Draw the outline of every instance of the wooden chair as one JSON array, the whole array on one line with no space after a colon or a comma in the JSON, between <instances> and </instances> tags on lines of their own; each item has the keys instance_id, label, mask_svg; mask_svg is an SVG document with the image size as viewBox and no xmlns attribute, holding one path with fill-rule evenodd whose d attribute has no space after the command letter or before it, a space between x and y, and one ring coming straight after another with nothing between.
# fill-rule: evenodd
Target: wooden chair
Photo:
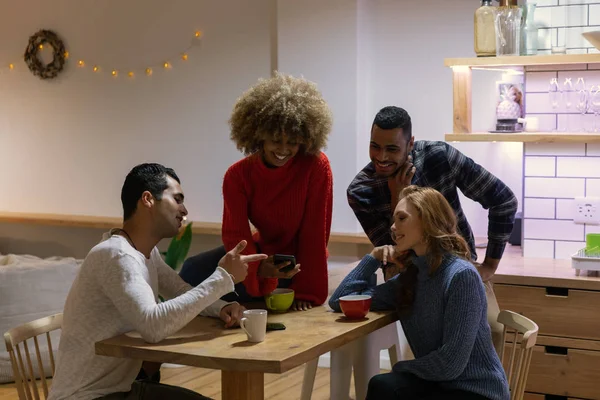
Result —
<instances>
[{"instance_id":1,"label":"wooden chair","mask_svg":"<svg viewBox=\"0 0 600 400\"><path fill-rule=\"evenodd\" d=\"M505 364L505 358L506 350L502 351L501 357L501 361L505 369L511 393L511 400L522 400L524 395L525 387L534 346L536 343L539 328L535 322L521 315L511 311L503 310L498 315L497 322L504 324L504 336L506 341L507 330L511 333L508 342L512 343L510 350L510 356ZM522 335L519 344L519 334ZM516 356L518 348L518 357Z\"/></svg>"},{"instance_id":2,"label":"wooden chair","mask_svg":"<svg viewBox=\"0 0 600 400\"><path fill-rule=\"evenodd\" d=\"M61 328L63 315L60 313L33 321L14 328L4 334L7 350L10 356L16 386L18 394L20 400L40 400L39 393L36 381L36 375L34 368L39 375L44 395L44 398L48 399L48 383L45 377L54 375L55 368L54 355L52 349L52 344L50 336L50 332ZM38 336L45 334L48 346L48 351L50 362L51 373L49 375L44 369L38 338ZM35 353L37 360L37 368L34 367L27 340L32 338L35 346Z\"/></svg>"}]
</instances>

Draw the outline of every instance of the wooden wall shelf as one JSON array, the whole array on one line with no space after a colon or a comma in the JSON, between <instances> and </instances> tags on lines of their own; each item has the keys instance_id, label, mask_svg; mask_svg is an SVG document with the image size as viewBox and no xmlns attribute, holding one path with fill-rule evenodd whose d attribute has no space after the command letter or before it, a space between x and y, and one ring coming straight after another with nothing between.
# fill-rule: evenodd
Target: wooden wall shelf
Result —
<instances>
[{"instance_id":1,"label":"wooden wall shelf","mask_svg":"<svg viewBox=\"0 0 600 400\"><path fill-rule=\"evenodd\" d=\"M540 132L530 133L526 132L518 133L499 133L477 132L471 133L461 133L445 134L445 140L449 142L511 142L534 143L600 143L600 133L595 133L575 132L571 133L561 132Z\"/></svg>"},{"instance_id":2,"label":"wooden wall shelf","mask_svg":"<svg viewBox=\"0 0 600 400\"><path fill-rule=\"evenodd\" d=\"M37 225L75 227L85 228L108 229L121 226L123 218L77 215L30 213L0 212L0 223L31 224ZM332 232L330 236L330 243L363 244L370 244L368 238L362 233L358 233ZM193 234L214 235L221 236L221 223L194 221L192 227Z\"/></svg>"},{"instance_id":3,"label":"wooden wall shelf","mask_svg":"<svg viewBox=\"0 0 600 400\"><path fill-rule=\"evenodd\" d=\"M491 68L504 67L521 67L543 65L587 64L591 64L600 63L600 54L558 54L556 55L517 56L485 57L461 58L448 58L444 60L444 65L448 67L476 67L483 68L487 67Z\"/></svg>"},{"instance_id":4,"label":"wooden wall shelf","mask_svg":"<svg viewBox=\"0 0 600 400\"><path fill-rule=\"evenodd\" d=\"M472 69L483 69L514 68L523 69L529 66L554 65L581 64L600 64L600 54L562 54L557 55L517 56L458 58L448 58L444 60L444 65L452 69L453 87L453 134L468 134L472 132L472 92L471 88L472 80ZM454 139L445 139L448 140L477 141L490 141L488 140L478 140ZM537 141L528 136L528 142ZM575 141L575 137L571 137L567 142ZM550 142L563 142L562 138ZM590 139L587 134L583 140ZM520 142L524 140L510 140ZM505 141L509 140L495 139Z\"/></svg>"}]
</instances>

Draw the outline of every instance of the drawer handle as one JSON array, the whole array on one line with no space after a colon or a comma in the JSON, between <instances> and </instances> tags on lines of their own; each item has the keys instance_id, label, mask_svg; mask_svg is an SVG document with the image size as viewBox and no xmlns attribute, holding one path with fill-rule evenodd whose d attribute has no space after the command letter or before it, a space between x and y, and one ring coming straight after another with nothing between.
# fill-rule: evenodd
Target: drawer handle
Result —
<instances>
[{"instance_id":1,"label":"drawer handle","mask_svg":"<svg viewBox=\"0 0 600 400\"><path fill-rule=\"evenodd\" d=\"M554 395L544 395L544 400L568 400L568 397L564 396Z\"/></svg>"},{"instance_id":2,"label":"drawer handle","mask_svg":"<svg viewBox=\"0 0 600 400\"><path fill-rule=\"evenodd\" d=\"M550 346L545 346L545 352L546 354L563 355L568 355L568 348L564 347Z\"/></svg>"},{"instance_id":3,"label":"drawer handle","mask_svg":"<svg viewBox=\"0 0 600 400\"><path fill-rule=\"evenodd\" d=\"M568 297L569 293L569 289L567 288L553 287L547 287L546 290L546 296L551 297L562 297L564 298Z\"/></svg>"}]
</instances>

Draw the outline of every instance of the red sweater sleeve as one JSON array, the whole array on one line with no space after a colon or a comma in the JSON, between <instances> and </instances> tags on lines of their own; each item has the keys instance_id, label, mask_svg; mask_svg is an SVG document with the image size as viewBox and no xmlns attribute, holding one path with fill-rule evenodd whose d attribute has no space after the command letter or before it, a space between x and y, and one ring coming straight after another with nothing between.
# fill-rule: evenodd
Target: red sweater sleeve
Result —
<instances>
[{"instance_id":1,"label":"red sweater sleeve","mask_svg":"<svg viewBox=\"0 0 600 400\"><path fill-rule=\"evenodd\" d=\"M248 216L249 199L244 189L243 164L236 164L225 173L223 185L224 209L223 213L222 234L222 240L227 251L231 250L242 240L247 240L247 246L242 254L257 254L257 248L251 232ZM277 287L278 280L275 278L258 278L258 271L260 261L249 263L248 270L248 274L244 282L247 293L254 297L259 297L271 292Z\"/></svg>"},{"instance_id":2,"label":"red sweater sleeve","mask_svg":"<svg viewBox=\"0 0 600 400\"><path fill-rule=\"evenodd\" d=\"M332 215L333 191L333 181L331 168L327 157L321 152L318 162L312 170L309 180L309 190L307 196L303 218L299 233L298 241L297 262L301 263L301 272L294 276L290 287L295 290L295 298L299 300L311 301L314 305L320 305L324 303L328 294L327 246L330 234Z\"/></svg>"}]
</instances>

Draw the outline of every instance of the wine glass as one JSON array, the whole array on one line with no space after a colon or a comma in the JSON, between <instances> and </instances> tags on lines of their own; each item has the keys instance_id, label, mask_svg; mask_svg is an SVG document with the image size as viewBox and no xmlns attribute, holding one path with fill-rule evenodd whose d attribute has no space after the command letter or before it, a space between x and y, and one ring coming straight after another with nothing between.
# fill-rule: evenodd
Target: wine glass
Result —
<instances>
[{"instance_id":1,"label":"wine glass","mask_svg":"<svg viewBox=\"0 0 600 400\"><path fill-rule=\"evenodd\" d=\"M564 79L565 80L563 84L563 98L566 112L565 119L565 128L566 132L570 132L569 121L569 114L573 101L573 96L574 92L572 83L570 77Z\"/></svg>"},{"instance_id":2,"label":"wine glass","mask_svg":"<svg viewBox=\"0 0 600 400\"><path fill-rule=\"evenodd\" d=\"M586 87L584 78L579 77L574 87L576 95L576 108L581 114L581 131L584 132L586 131L585 126L585 113L587 113L589 96L587 90L586 92Z\"/></svg>"},{"instance_id":3,"label":"wine glass","mask_svg":"<svg viewBox=\"0 0 600 400\"><path fill-rule=\"evenodd\" d=\"M551 78L549 88L548 87L549 98L550 104L554 112L555 114L557 110L558 109L561 95L561 93L557 80L557 78ZM554 130L552 131L556 132L558 127L556 126Z\"/></svg>"},{"instance_id":4,"label":"wine glass","mask_svg":"<svg viewBox=\"0 0 600 400\"><path fill-rule=\"evenodd\" d=\"M590 89L590 107L594 114L593 131L598 133L598 115L600 112L600 86L592 86Z\"/></svg>"}]
</instances>

